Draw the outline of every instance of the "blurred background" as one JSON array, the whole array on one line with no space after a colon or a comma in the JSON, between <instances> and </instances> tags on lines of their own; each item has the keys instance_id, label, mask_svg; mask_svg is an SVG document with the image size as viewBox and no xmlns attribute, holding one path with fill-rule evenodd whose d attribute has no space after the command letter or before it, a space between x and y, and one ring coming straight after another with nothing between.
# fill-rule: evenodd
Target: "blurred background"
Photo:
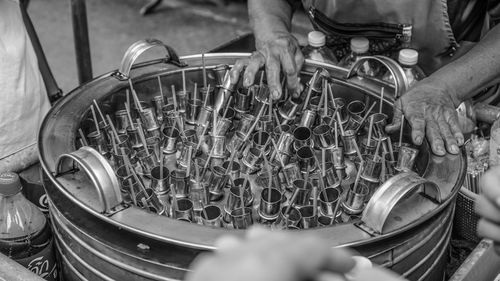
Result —
<instances>
[{"instance_id":1,"label":"blurred background","mask_svg":"<svg viewBox=\"0 0 500 281\"><path fill-rule=\"evenodd\" d=\"M173 47L179 55L196 54L206 52L237 37L251 32L248 20L247 5L245 0L164 0L147 15L141 15L140 10L150 1L142 0L86 0L91 58L94 77L118 68L122 57L126 49L135 41L146 38L156 38ZM74 0L30 0L28 11L34 24L51 68L60 87L66 93L78 86L78 81L70 6ZM300 11L294 18L293 31L303 44L307 44L305 36L312 28L306 15ZM143 60L161 55L161 50L155 50L159 53L152 52L144 56Z\"/></svg>"}]
</instances>

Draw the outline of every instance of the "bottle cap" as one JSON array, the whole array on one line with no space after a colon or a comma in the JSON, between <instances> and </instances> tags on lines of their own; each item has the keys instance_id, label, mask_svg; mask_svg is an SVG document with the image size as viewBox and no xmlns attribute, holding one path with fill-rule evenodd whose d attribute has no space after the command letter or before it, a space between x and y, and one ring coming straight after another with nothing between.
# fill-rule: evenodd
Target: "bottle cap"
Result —
<instances>
[{"instance_id":1,"label":"bottle cap","mask_svg":"<svg viewBox=\"0 0 500 281\"><path fill-rule=\"evenodd\" d=\"M11 196L17 194L22 188L19 176L15 173L11 172L0 173L0 195L9 196Z\"/></svg>"},{"instance_id":2,"label":"bottle cap","mask_svg":"<svg viewBox=\"0 0 500 281\"><path fill-rule=\"evenodd\" d=\"M398 62L402 65L416 65L418 62L418 53L416 50L412 49L402 49L399 51Z\"/></svg>"},{"instance_id":3,"label":"bottle cap","mask_svg":"<svg viewBox=\"0 0 500 281\"><path fill-rule=\"evenodd\" d=\"M369 48L369 41L367 38L363 37L353 37L350 42L350 46L352 51L356 53L364 53L368 52Z\"/></svg>"},{"instance_id":4,"label":"bottle cap","mask_svg":"<svg viewBox=\"0 0 500 281\"><path fill-rule=\"evenodd\" d=\"M308 44L311 46L316 47L320 47L324 46L326 41L326 37L325 34L319 31L312 31L308 33Z\"/></svg>"}]
</instances>

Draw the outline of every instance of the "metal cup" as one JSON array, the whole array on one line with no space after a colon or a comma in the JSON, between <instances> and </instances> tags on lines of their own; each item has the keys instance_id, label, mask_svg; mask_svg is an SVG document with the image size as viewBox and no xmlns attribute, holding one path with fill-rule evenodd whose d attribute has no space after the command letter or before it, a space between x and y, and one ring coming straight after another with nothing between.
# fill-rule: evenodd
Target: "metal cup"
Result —
<instances>
[{"instance_id":1,"label":"metal cup","mask_svg":"<svg viewBox=\"0 0 500 281\"><path fill-rule=\"evenodd\" d=\"M391 157L388 152L387 154L384 155L385 159L385 169L386 167L385 174L385 178L383 179L384 181L397 174L398 172L396 169L397 164L397 160L399 156L399 153L394 153L394 159L393 161Z\"/></svg>"},{"instance_id":2,"label":"metal cup","mask_svg":"<svg viewBox=\"0 0 500 281\"><path fill-rule=\"evenodd\" d=\"M381 173L381 167L382 162L380 157L379 156L369 155L365 155L364 157L365 161L364 162L364 167L363 165L361 176L378 181L380 177Z\"/></svg>"},{"instance_id":3,"label":"metal cup","mask_svg":"<svg viewBox=\"0 0 500 281\"><path fill-rule=\"evenodd\" d=\"M128 126L130 125L129 122L128 115L126 110L119 110L115 112L116 128L118 134L125 134Z\"/></svg>"},{"instance_id":4,"label":"metal cup","mask_svg":"<svg viewBox=\"0 0 500 281\"><path fill-rule=\"evenodd\" d=\"M358 129L360 129L363 124L362 125L363 119L363 117L361 116L355 115L351 115L346 126L347 131L348 130L351 130L358 131Z\"/></svg>"},{"instance_id":5,"label":"metal cup","mask_svg":"<svg viewBox=\"0 0 500 281\"><path fill-rule=\"evenodd\" d=\"M156 137L148 137L147 139L146 137L146 142L148 149L154 150L153 151L155 155L159 162L160 154L160 148L161 150L160 143L161 143L160 138Z\"/></svg>"},{"instance_id":6,"label":"metal cup","mask_svg":"<svg viewBox=\"0 0 500 281\"><path fill-rule=\"evenodd\" d=\"M287 208L287 206L283 206L280 211L277 223L283 228L288 228L289 226L298 227L300 223L302 218L301 214L298 209L291 207L288 214L285 213Z\"/></svg>"},{"instance_id":7,"label":"metal cup","mask_svg":"<svg viewBox=\"0 0 500 281\"><path fill-rule=\"evenodd\" d=\"M128 135L119 135L118 138L118 140L115 139L116 144L118 147L122 147L130 149L132 149L131 144L130 146Z\"/></svg>"},{"instance_id":8,"label":"metal cup","mask_svg":"<svg viewBox=\"0 0 500 281\"><path fill-rule=\"evenodd\" d=\"M313 187L311 183L309 182L305 182L305 181L301 179L297 179L292 182L292 185L294 189L294 192L298 192L295 203L298 206L304 206L309 204L309 200L311 192Z\"/></svg>"},{"instance_id":9,"label":"metal cup","mask_svg":"<svg viewBox=\"0 0 500 281\"><path fill-rule=\"evenodd\" d=\"M232 179L234 180L240 177L240 173L241 167L239 163L234 161L233 160L231 167L231 169L229 169L228 174L231 178ZM223 169L226 170L228 169L230 161L225 161L222 165Z\"/></svg>"},{"instance_id":10,"label":"metal cup","mask_svg":"<svg viewBox=\"0 0 500 281\"><path fill-rule=\"evenodd\" d=\"M251 99L252 97L251 96L246 89L242 88L239 88L236 93L235 98L235 102L234 106L237 111L242 112L248 112L250 108Z\"/></svg>"},{"instance_id":11,"label":"metal cup","mask_svg":"<svg viewBox=\"0 0 500 281\"><path fill-rule=\"evenodd\" d=\"M244 137L241 133L237 132L232 136L232 137L228 145L227 146L228 151L231 153L232 153L242 145ZM241 155L237 155L238 157Z\"/></svg>"},{"instance_id":12,"label":"metal cup","mask_svg":"<svg viewBox=\"0 0 500 281\"><path fill-rule=\"evenodd\" d=\"M388 136L385 132L385 128L387 124L387 115L386 115L382 113L374 113L368 118L373 118L373 125L374 137L378 138L382 138ZM371 122L366 122L365 125L365 129L368 130L369 124Z\"/></svg>"},{"instance_id":13,"label":"metal cup","mask_svg":"<svg viewBox=\"0 0 500 281\"><path fill-rule=\"evenodd\" d=\"M93 131L87 135L87 138L89 146L93 148L99 152L99 153L107 158L108 153L109 154L107 142L106 141L102 134L97 131Z\"/></svg>"},{"instance_id":14,"label":"metal cup","mask_svg":"<svg viewBox=\"0 0 500 281\"><path fill-rule=\"evenodd\" d=\"M259 132L255 132L252 136L252 141L253 147L254 147L266 153L268 152L267 149L268 144L270 143L270 139L271 137L269 133L261 131L257 131Z\"/></svg>"},{"instance_id":15,"label":"metal cup","mask_svg":"<svg viewBox=\"0 0 500 281\"><path fill-rule=\"evenodd\" d=\"M331 154L331 160L335 168L344 168L346 167L344 155L342 147L333 147L333 148L329 150Z\"/></svg>"},{"instance_id":16,"label":"metal cup","mask_svg":"<svg viewBox=\"0 0 500 281\"><path fill-rule=\"evenodd\" d=\"M293 137L292 133L293 133L292 127L291 126L287 124L283 124L283 125L276 126L273 130L274 136L275 138L279 138L281 136L281 132L288 133Z\"/></svg>"},{"instance_id":17,"label":"metal cup","mask_svg":"<svg viewBox=\"0 0 500 281\"><path fill-rule=\"evenodd\" d=\"M225 145L226 141L226 137L224 136L215 136L211 135L211 145L212 157L218 158L222 158L226 156L225 150L226 146Z\"/></svg>"},{"instance_id":18,"label":"metal cup","mask_svg":"<svg viewBox=\"0 0 500 281\"><path fill-rule=\"evenodd\" d=\"M239 208L232 211L231 212L231 220L234 228L237 229L246 229L252 225L253 221L252 208Z\"/></svg>"},{"instance_id":19,"label":"metal cup","mask_svg":"<svg viewBox=\"0 0 500 281\"><path fill-rule=\"evenodd\" d=\"M162 115L163 125L168 126L175 126L174 119L176 112L175 108L173 104L167 104L162 107Z\"/></svg>"},{"instance_id":20,"label":"metal cup","mask_svg":"<svg viewBox=\"0 0 500 281\"><path fill-rule=\"evenodd\" d=\"M201 222L201 218L200 217L202 212L203 206L207 206L210 202L210 198L208 185L204 182L198 182L193 179L192 181L191 179L191 191L189 197L189 198L193 203L193 209L195 217L197 218L196 221Z\"/></svg>"},{"instance_id":21,"label":"metal cup","mask_svg":"<svg viewBox=\"0 0 500 281\"><path fill-rule=\"evenodd\" d=\"M270 182L271 187L280 190L281 188L281 183L278 174L278 169L274 169L271 167L272 178L270 180L268 171L266 169L262 170L255 180L256 185L261 188L264 189L268 187Z\"/></svg>"},{"instance_id":22,"label":"metal cup","mask_svg":"<svg viewBox=\"0 0 500 281\"><path fill-rule=\"evenodd\" d=\"M310 171L314 170L316 166L314 157L314 153L312 149L311 148L307 146L303 146L296 152L298 165L299 165L300 170L305 172L309 169Z\"/></svg>"},{"instance_id":23,"label":"metal cup","mask_svg":"<svg viewBox=\"0 0 500 281\"><path fill-rule=\"evenodd\" d=\"M298 126L301 127L313 127L311 126L315 123L316 117L316 111L311 111L313 110L305 109L302 114L301 119Z\"/></svg>"},{"instance_id":24,"label":"metal cup","mask_svg":"<svg viewBox=\"0 0 500 281\"><path fill-rule=\"evenodd\" d=\"M292 144L294 143L294 139L293 135L287 132L283 131L280 136L276 145L277 145L277 152L278 152L282 155L288 155L293 152L292 151ZM288 162L288 159L283 159L282 157L284 163Z\"/></svg>"},{"instance_id":25,"label":"metal cup","mask_svg":"<svg viewBox=\"0 0 500 281\"><path fill-rule=\"evenodd\" d=\"M143 144L140 138L138 129L137 124L134 124L134 128L133 130L131 126L127 127L127 133L129 140L130 146L134 149L138 150L142 148L143 148Z\"/></svg>"},{"instance_id":26,"label":"metal cup","mask_svg":"<svg viewBox=\"0 0 500 281\"><path fill-rule=\"evenodd\" d=\"M207 101L206 106L207 106L213 109L213 107L215 104L215 97L214 90L215 92L215 87L210 87L210 91L209 92L207 91L208 89L204 87L201 87L199 91L202 97L202 100L205 101L205 100ZM207 97L208 94L208 99Z\"/></svg>"},{"instance_id":27,"label":"metal cup","mask_svg":"<svg viewBox=\"0 0 500 281\"><path fill-rule=\"evenodd\" d=\"M319 205L320 211L322 215L332 217L336 217L340 215L341 213L340 208L337 208L337 213L335 213L335 209L337 206L337 204L341 197L341 194L338 189L334 188L325 188L319 195Z\"/></svg>"},{"instance_id":28,"label":"metal cup","mask_svg":"<svg viewBox=\"0 0 500 281\"><path fill-rule=\"evenodd\" d=\"M124 165L125 163L123 155L122 156L121 151L119 151L117 155L113 152L112 151L114 167L117 168ZM135 155L135 152L133 156L133 151L132 151L128 148L124 148L124 151L128 158L129 159L130 159Z\"/></svg>"},{"instance_id":29,"label":"metal cup","mask_svg":"<svg viewBox=\"0 0 500 281\"><path fill-rule=\"evenodd\" d=\"M333 163L331 162L326 162L325 165L325 174L324 181L326 185L326 187L338 187L340 184L340 180L338 174L337 174Z\"/></svg>"},{"instance_id":30,"label":"metal cup","mask_svg":"<svg viewBox=\"0 0 500 281\"><path fill-rule=\"evenodd\" d=\"M363 182L358 182L357 186L353 183L349 189L348 188L347 194L345 200L342 204L343 210L348 214L359 214L363 211L366 197L369 195L369 188Z\"/></svg>"},{"instance_id":31,"label":"metal cup","mask_svg":"<svg viewBox=\"0 0 500 281\"><path fill-rule=\"evenodd\" d=\"M316 212L316 214L314 214L314 206L310 205L300 207L299 212L300 212L302 217L301 222L300 224L303 229L308 229L312 228L317 227L317 221L318 217Z\"/></svg>"},{"instance_id":32,"label":"metal cup","mask_svg":"<svg viewBox=\"0 0 500 281\"><path fill-rule=\"evenodd\" d=\"M335 146L335 136L332 132L332 128L328 125L327 124L323 124L318 126L313 129L313 134L315 138L315 143L318 145L323 148L329 148Z\"/></svg>"},{"instance_id":33,"label":"metal cup","mask_svg":"<svg viewBox=\"0 0 500 281\"><path fill-rule=\"evenodd\" d=\"M363 115L366 109L366 104L363 102L359 100L354 100L347 105L347 111L350 116L358 116L363 117Z\"/></svg>"},{"instance_id":34,"label":"metal cup","mask_svg":"<svg viewBox=\"0 0 500 281\"><path fill-rule=\"evenodd\" d=\"M204 226L219 227L223 226L222 225L222 211L218 206L214 205L207 205L209 206L205 206L204 211L202 211L200 215L201 221Z\"/></svg>"},{"instance_id":35,"label":"metal cup","mask_svg":"<svg viewBox=\"0 0 500 281\"><path fill-rule=\"evenodd\" d=\"M352 156L357 154L357 148L356 150L357 145L356 140L357 142L356 136L356 132L352 130L347 130L342 137L344 154L348 156Z\"/></svg>"},{"instance_id":36,"label":"metal cup","mask_svg":"<svg viewBox=\"0 0 500 281\"><path fill-rule=\"evenodd\" d=\"M164 207L159 200L153 190L148 188L148 189L143 190L136 194L136 202L140 203L140 207L145 208L152 212L159 214L163 214L164 212Z\"/></svg>"},{"instance_id":37,"label":"metal cup","mask_svg":"<svg viewBox=\"0 0 500 281\"><path fill-rule=\"evenodd\" d=\"M143 109L140 113L140 117L145 129L149 131L150 130L155 130L159 128L159 125L155 114L152 108L148 107L149 108L143 108Z\"/></svg>"},{"instance_id":38,"label":"metal cup","mask_svg":"<svg viewBox=\"0 0 500 281\"><path fill-rule=\"evenodd\" d=\"M225 211L229 214L234 210L242 207L241 193L242 187L241 189L242 184L241 182L239 186L234 186L229 189L228 196L227 200L224 206ZM251 206L253 202L253 195L250 189L251 188L246 188L243 192L243 202L246 208L247 207L251 207Z\"/></svg>"},{"instance_id":39,"label":"metal cup","mask_svg":"<svg viewBox=\"0 0 500 281\"><path fill-rule=\"evenodd\" d=\"M238 133L244 136L246 136L249 132L254 122L256 117L254 115L248 114L243 114L241 117L238 127L236 131Z\"/></svg>"},{"instance_id":40,"label":"metal cup","mask_svg":"<svg viewBox=\"0 0 500 281\"><path fill-rule=\"evenodd\" d=\"M186 140L184 140L188 143L192 143L197 144L199 140L198 137L196 130L192 129L188 129L184 131L184 136L185 134Z\"/></svg>"},{"instance_id":41,"label":"metal cup","mask_svg":"<svg viewBox=\"0 0 500 281\"><path fill-rule=\"evenodd\" d=\"M176 153L177 149L177 141L179 137L179 131L177 128L173 127L167 127L163 129L163 141L164 139L163 148L163 152L166 154L172 154Z\"/></svg>"},{"instance_id":42,"label":"metal cup","mask_svg":"<svg viewBox=\"0 0 500 281\"><path fill-rule=\"evenodd\" d=\"M360 151L362 155L372 155L374 154L376 149L377 141L372 138L369 142L367 136L363 138L362 137L360 147Z\"/></svg>"},{"instance_id":43,"label":"metal cup","mask_svg":"<svg viewBox=\"0 0 500 281\"><path fill-rule=\"evenodd\" d=\"M332 225L336 223L336 222L335 218L327 216L319 216L318 219L318 226L321 227L327 227Z\"/></svg>"},{"instance_id":44,"label":"metal cup","mask_svg":"<svg viewBox=\"0 0 500 281\"><path fill-rule=\"evenodd\" d=\"M185 198L181 198L176 200L176 205L178 206L172 206L173 208L172 213L172 217L175 219L184 219L190 221L194 220L193 219L193 204L191 200Z\"/></svg>"},{"instance_id":45,"label":"metal cup","mask_svg":"<svg viewBox=\"0 0 500 281\"><path fill-rule=\"evenodd\" d=\"M291 97L279 106L279 110L278 111L280 116L285 120L289 121L294 119L301 105L302 101L300 98L295 98Z\"/></svg>"},{"instance_id":46,"label":"metal cup","mask_svg":"<svg viewBox=\"0 0 500 281\"><path fill-rule=\"evenodd\" d=\"M294 130L293 134L294 140L293 147L295 151L296 151L300 150L298 149L305 146L311 146L312 142L311 141L312 133L310 129L306 127L298 127Z\"/></svg>"},{"instance_id":47,"label":"metal cup","mask_svg":"<svg viewBox=\"0 0 500 281\"><path fill-rule=\"evenodd\" d=\"M302 178L301 175L300 169L297 163L295 162L293 162L288 164L284 167L283 172L285 174L289 181L291 185L287 188L292 189L293 187L293 182Z\"/></svg>"},{"instance_id":48,"label":"metal cup","mask_svg":"<svg viewBox=\"0 0 500 281\"><path fill-rule=\"evenodd\" d=\"M398 160L395 169L400 172L403 172L412 171L414 166L415 161L419 151L417 149L407 146L401 146L398 153Z\"/></svg>"},{"instance_id":49,"label":"metal cup","mask_svg":"<svg viewBox=\"0 0 500 281\"><path fill-rule=\"evenodd\" d=\"M272 133L274 129L274 120L272 115L263 115L259 120L257 128L258 128L258 130L270 133Z\"/></svg>"},{"instance_id":50,"label":"metal cup","mask_svg":"<svg viewBox=\"0 0 500 281\"><path fill-rule=\"evenodd\" d=\"M276 220L279 215L282 196L281 192L277 189L271 188L272 189L264 188L261 192L261 199L259 207L259 214L263 219L268 220ZM269 197L269 192L271 193Z\"/></svg>"},{"instance_id":51,"label":"metal cup","mask_svg":"<svg viewBox=\"0 0 500 281\"><path fill-rule=\"evenodd\" d=\"M228 132L232 125L232 120L228 118L219 118L217 121L216 131L216 135L219 136L224 136Z\"/></svg>"},{"instance_id":52,"label":"metal cup","mask_svg":"<svg viewBox=\"0 0 500 281\"><path fill-rule=\"evenodd\" d=\"M178 112L182 114L186 112L187 104L187 98L189 94L189 92L185 92L181 90L181 91L176 91Z\"/></svg>"},{"instance_id":53,"label":"metal cup","mask_svg":"<svg viewBox=\"0 0 500 281\"><path fill-rule=\"evenodd\" d=\"M198 115L198 118L196 122L198 135L201 135L205 129L205 127L206 127L210 128L212 119L213 109L213 108L206 106L202 107Z\"/></svg>"},{"instance_id":54,"label":"metal cup","mask_svg":"<svg viewBox=\"0 0 500 281\"><path fill-rule=\"evenodd\" d=\"M334 98L334 101L337 109L340 114L342 124L345 124L347 121L348 123L349 115L346 110L345 105L345 100L342 98Z\"/></svg>"},{"instance_id":55,"label":"metal cup","mask_svg":"<svg viewBox=\"0 0 500 281\"><path fill-rule=\"evenodd\" d=\"M174 170L170 172L170 186L174 188L175 194L177 198L186 198L189 196L191 187L190 179L190 175L187 175L185 170Z\"/></svg>"},{"instance_id":56,"label":"metal cup","mask_svg":"<svg viewBox=\"0 0 500 281\"><path fill-rule=\"evenodd\" d=\"M160 166L157 166L151 169L151 183L150 187L156 192L154 193L159 193L168 192L170 189L169 180L169 176L170 172L169 171L166 167L162 167L163 169L163 173L160 173L161 169L160 170Z\"/></svg>"},{"instance_id":57,"label":"metal cup","mask_svg":"<svg viewBox=\"0 0 500 281\"><path fill-rule=\"evenodd\" d=\"M224 189L228 180L228 176L225 174L226 170L223 167L219 166L212 166L211 169L211 173L212 171L209 181L209 187L211 199L211 201L219 201L224 193Z\"/></svg>"},{"instance_id":58,"label":"metal cup","mask_svg":"<svg viewBox=\"0 0 500 281\"><path fill-rule=\"evenodd\" d=\"M154 96L153 98L153 102L155 110L155 113L159 124L162 124L163 122L163 112L162 110L165 105L164 102L164 97L160 95L158 96Z\"/></svg>"},{"instance_id":59,"label":"metal cup","mask_svg":"<svg viewBox=\"0 0 500 281\"><path fill-rule=\"evenodd\" d=\"M190 124L191 125L195 125L197 122L202 106L202 101L200 100L188 100L186 107L186 123Z\"/></svg>"},{"instance_id":60,"label":"metal cup","mask_svg":"<svg viewBox=\"0 0 500 281\"><path fill-rule=\"evenodd\" d=\"M192 152L191 157L191 159L201 156L202 152L201 150L195 151L196 147L196 143L186 142L183 146L179 157L177 160L177 164L181 167L187 169L188 165L189 162L190 164L189 155L189 150L191 147ZM195 161L191 161L192 166L194 164L193 162ZM190 171L194 172L194 168Z\"/></svg>"},{"instance_id":61,"label":"metal cup","mask_svg":"<svg viewBox=\"0 0 500 281\"><path fill-rule=\"evenodd\" d=\"M244 157L242 161L245 164L250 167L255 167L259 164L261 163L262 159L261 160L262 152L262 151L256 148L253 147L249 149L247 153Z\"/></svg>"}]
</instances>

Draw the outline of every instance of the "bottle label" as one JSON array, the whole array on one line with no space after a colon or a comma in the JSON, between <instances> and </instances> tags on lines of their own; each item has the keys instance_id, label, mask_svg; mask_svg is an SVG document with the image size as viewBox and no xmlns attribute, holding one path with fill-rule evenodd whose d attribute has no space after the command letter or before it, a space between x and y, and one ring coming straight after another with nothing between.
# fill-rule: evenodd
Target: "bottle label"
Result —
<instances>
[{"instance_id":1,"label":"bottle label","mask_svg":"<svg viewBox=\"0 0 500 281\"><path fill-rule=\"evenodd\" d=\"M21 259L16 259L16 261L28 269L42 278L46 280L54 281L58 280L58 273L54 250L53 240L51 239L50 243L47 244L42 250L35 254L31 256Z\"/></svg>"}]
</instances>

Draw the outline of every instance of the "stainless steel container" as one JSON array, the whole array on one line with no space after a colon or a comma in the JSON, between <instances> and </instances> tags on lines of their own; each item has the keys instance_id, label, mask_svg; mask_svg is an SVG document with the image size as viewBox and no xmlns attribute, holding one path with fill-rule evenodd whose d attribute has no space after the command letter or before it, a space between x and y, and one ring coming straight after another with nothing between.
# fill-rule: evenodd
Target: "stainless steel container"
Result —
<instances>
[{"instance_id":1,"label":"stainless steel container","mask_svg":"<svg viewBox=\"0 0 500 281\"><path fill-rule=\"evenodd\" d=\"M145 40L134 44L127 52L119 70L102 75L67 94L49 112L41 127L38 144L45 188L50 199L51 221L62 266L62 275L67 280L182 280L192 262L201 252L213 250L215 241L221 236L230 232L236 235L244 235L244 231L205 227L154 214L123 202L118 181L110 167L101 155L82 149L76 151L77 130L87 109L94 99L103 104L123 104L130 77L141 100L150 101L157 95L157 76L161 74L163 83L170 85L180 81L182 68L188 81L196 81L200 86L202 79L201 54L179 58L171 48L156 40ZM390 179L375 192L358 221L305 230L326 238L330 241L325 247L350 246L376 263L388 267L411 280L441 280L450 236L455 197L463 180L465 165L465 154L438 157L431 154L428 143L424 142L415 163L417 173L402 173ZM361 59L351 70L307 60L301 74L304 82L308 80L315 69L321 67L328 71L334 83L333 92L348 102L354 100L377 99L382 83L367 77L357 77L357 68L368 60L376 60L389 69L396 81L396 88L386 85L384 112L391 118L390 108L395 96L402 94L408 85L401 68L393 61L383 57L367 57ZM231 65L239 58L247 58L250 54L221 53L217 54L205 54L207 72L211 73L216 65L224 64ZM162 47L168 55L164 58L132 66L135 59L143 52L154 46ZM213 86L216 82L209 74L208 81ZM81 168L75 171L75 165Z\"/></svg>"}]
</instances>

